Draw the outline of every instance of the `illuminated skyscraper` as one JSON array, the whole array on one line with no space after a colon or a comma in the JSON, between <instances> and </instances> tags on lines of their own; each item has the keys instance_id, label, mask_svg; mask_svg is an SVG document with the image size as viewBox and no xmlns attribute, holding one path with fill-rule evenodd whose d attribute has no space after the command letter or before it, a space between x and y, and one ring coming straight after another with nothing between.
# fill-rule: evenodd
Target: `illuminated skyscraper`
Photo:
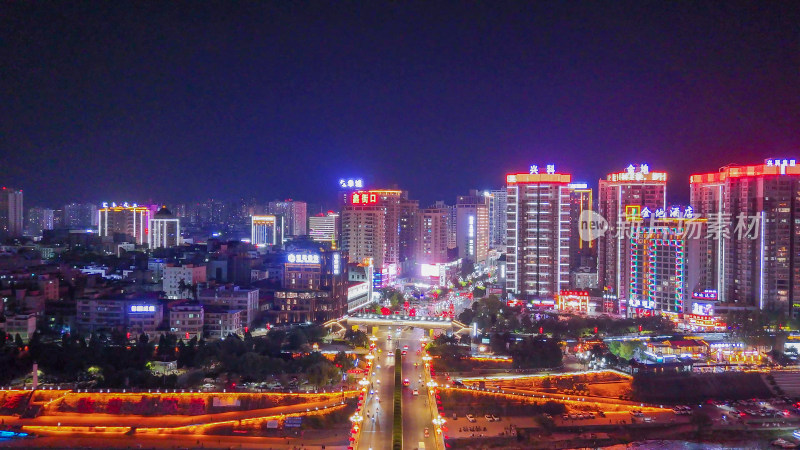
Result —
<instances>
[{"instance_id":1,"label":"illuminated skyscraper","mask_svg":"<svg viewBox=\"0 0 800 450\"><path fill-rule=\"evenodd\" d=\"M282 217L274 215L253 215L251 218L251 244L257 247L263 247L268 246L281 245L283 241L283 236Z\"/></svg>"},{"instance_id":2,"label":"illuminated skyscraper","mask_svg":"<svg viewBox=\"0 0 800 450\"><path fill-rule=\"evenodd\" d=\"M636 213L646 209L663 216L666 209L666 188L667 174L663 172L652 172L646 164L638 166L630 165L622 172L609 174L606 179L599 182L599 197L598 212L608 223L610 229L597 240L598 250L598 286L617 296L621 305L629 294L623 286L627 286L630 274L627 270L626 257L629 252L629 240L622 238L631 225L630 217L641 217Z\"/></svg>"},{"instance_id":3,"label":"illuminated skyscraper","mask_svg":"<svg viewBox=\"0 0 800 450\"><path fill-rule=\"evenodd\" d=\"M493 190L488 192L489 212L489 240L491 248L498 248L505 252L506 243L507 221L507 188L500 190Z\"/></svg>"},{"instance_id":4,"label":"illuminated skyscraper","mask_svg":"<svg viewBox=\"0 0 800 450\"><path fill-rule=\"evenodd\" d=\"M83 229L96 227L98 223L97 205L90 203L70 203L63 206L63 221L62 226L66 228L77 229Z\"/></svg>"},{"instance_id":5,"label":"illuminated skyscraper","mask_svg":"<svg viewBox=\"0 0 800 450\"><path fill-rule=\"evenodd\" d=\"M127 239L138 245L145 245L148 241L149 225L151 214L151 209L133 204L124 203L121 205L104 203L102 208L98 212L98 232L101 237L112 237L116 234L124 234Z\"/></svg>"},{"instance_id":6,"label":"illuminated skyscraper","mask_svg":"<svg viewBox=\"0 0 800 450\"><path fill-rule=\"evenodd\" d=\"M417 221L417 217L419 213L419 202L416 200L411 200L403 198L400 205L399 228L399 256L399 263L403 266L403 270L412 270L414 259L416 255L417 237L416 231Z\"/></svg>"},{"instance_id":7,"label":"illuminated skyscraper","mask_svg":"<svg viewBox=\"0 0 800 450\"><path fill-rule=\"evenodd\" d=\"M407 201L407 192L398 190L371 190L369 191L358 191L348 194L348 201L342 212L342 249L349 252L350 262L360 262L366 258L372 258L374 269L373 281L379 287L395 281L399 268L401 219L404 201Z\"/></svg>"},{"instance_id":8,"label":"illuminated skyscraper","mask_svg":"<svg viewBox=\"0 0 800 450\"><path fill-rule=\"evenodd\" d=\"M417 249L415 258L417 264L438 264L447 262L447 232L448 210L444 208L437 208L434 207L420 210L418 214L416 232L417 236L416 241Z\"/></svg>"},{"instance_id":9,"label":"illuminated skyscraper","mask_svg":"<svg viewBox=\"0 0 800 450\"><path fill-rule=\"evenodd\" d=\"M25 234L28 236L41 236L44 229L45 230L52 230L54 227L54 210L40 207L33 207L28 210Z\"/></svg>"},{"instance_id":10,"label":"illuminated skyscraper","mask_svg":"<svg viewBox=\"0 0 800 450\"><path fill-rule=\"evenodd\" d=\"M333 250L337 248L337 242L339 231L339 215L331 211L326 214L319 214L308 218L308 231L309 235L314 241L321 242L331 242Z\"/></svg>"},{"instance_id":11,"label":"illuminated skyscraper","mask_svg":"<svg viewBox=\"0 0 800 450\"><path fill-rule=\"evenodd\" d=\"M456 206L448 205L443 201L437 201L433 206L434 208L441 209L445 209L447 212L447 249L455 249L457 246L456 230L457 226Z\"/></svg>"},{"instance_id":12,"label":"illuminated skyscraper","mask_svg":"<svg viewBox=\"0 0 800 450\"><path fill-rule=\"evenodd\" d=\"M301 236L307 234L307 203L302 201L295 201L291 199L283 201L277 201L269 202L267 209L268 214L281 215L284 219L284 232L285 236Z\"/></svg>"},{"instance_id":13,"label":"illuminated skyscraper","mask_svg":"<svg viewBox=\"0 0 800 450\"><path fill-rule=\"evenodd\" d=\"M552 299L569 285L570 201L570 187L571 175L555 173L555 167L549 166L546 174L540 174L534 165L530 173L512 174L507 175L507 222L506 287L510 292L529 299Z\"/></svg>"},{"instance_id":14,"label":"illuminated skyscraper","mask_svg":"<svg viewBox=\"0 0 800 450\"><path fill-rule=\"evenodd\" d=\"M148 244L151 249L160 247L167 248L179 246L181 241L180 228L180 219L175 217L164 205L154 216L150 223L150 231L148 235Z\"/></svg>"},{"instance_id":15,"label":"illuminated skyscraper","mask_svg":"<svg viewBox=\"0 0 800 450\"><path fill-rule=\"evenodd\" d=\"M472 189L469 195L458 197L456 205L456 236L459 258L465 258L475 263L483 263L487 260L489 245L489 213L488 198L482 193Z\"/></svg>"},{"instance_id":16,"label":"illuminated skyscraper","mask_svg":"<svg viewBox=\"0 0 800 450\"><path fill-rule=\"evenodd\" d=\"M10 237L21 237L24 232L23 223L23 192L20 190L3 187L0 190L0 239Z\"/></svg>"},{"instance_id":17,"label":"illuminated skyscraper","mask_svg":"<svg viewBox=\"0 0 800 450\"><path fill-rule=\"evenodd\" d=\"M708 219L709 228L719 231L709 245L709 251L705 254L706 270L704 288L717 289L720 303L736 306L755 307L762 309L789 312L796 316L800 313L800 168L795 159L767 159L764 164L741 166L725 166L717 172L691 175L691 204L695 213Z\"/></svg>"},{"instance_id":18,"label":"illuminated skyscraper","mask_svg":"<svg viewBox=\"0 0 800 450\"><path fill-rule=\"evenodd\" d=\"M667 218L642 217L635 215L628 218L633 225L630 231L630 237L626 239L628 252L625 258L625 270L631 276L624 278L627 282L623 289L627 292L626 316L650 315L654 311L663 311L675 313L689 312L685 303L690 299L692 290L698 285L701 272L701 255L707 248L707 237L706 219L695 218L689 210L673 207Z\"/></svg>"},{"instance_id":19,"label":"illuminated skyscraper","mask_svg":"<svg viewBox=\"0 0 800 450\"><path fill-rule=\"evenodd\" d=\"M572 183L569 185L570 191L570 261L571 268L586 267L596 267L596 240L583 240L580 235L579 228L581 215L585 211L593 209L593 190L585 183Z\"/></svg>"}]
</instances>

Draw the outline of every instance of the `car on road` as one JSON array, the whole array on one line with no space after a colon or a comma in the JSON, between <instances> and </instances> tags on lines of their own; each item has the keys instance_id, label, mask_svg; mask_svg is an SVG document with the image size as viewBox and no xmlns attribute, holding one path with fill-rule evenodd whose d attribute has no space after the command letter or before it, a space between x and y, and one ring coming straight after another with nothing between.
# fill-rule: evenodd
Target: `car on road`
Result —
<instances>
[{"instance_id":1,"label":"car on road","mask_svg":"<svg viewBox=\"0 0 800 450\"><path fill-rule=\"evenodd\" d=\"M390 351L388 354L388 357L392 357L394 356L394 352Z\"/></svg>"},{"instance_id":2,"label":"car on road","mask_svg":"<svg viewBox=\"0 0 800 450\"><path fill-rule=\"evenodd\" d=\"M477 421L474 415L472 414L466 414L466 416L465 416L469 422L473 423Z\"/></svg>"},{"instance_id":3,"label":"car on road","mask_svg":"<svg viewBox=\"0 0 800 450\"><path fill-rule=\"evenodd\" d=\"M493 418L492 415L488 414L485 414L484 417L488 422L493 422Z\"/></svg>"},{"instance_id":4,"label":"car on road","mask_svg":"<svg viewBox=\"0 0 800 450\"><path fill-rule=\"evenodd\" d=\"M427 428L424 428L424 437L428 438L430 435L429 428L425 427Z\"/></svg>"},{"instance_id":5,"label":"car on road","mask_svg":"<svg viewBox=\"0 0 800 450\"><path fill-rule=\"evenodd\" d=\"M497 416L493 414L491 416L493 421L495 422L499 422L500 421L500 417Z\"/></svg>"},{"instance_id":6,"label":"car on road","mask_svg":"<svg viewBox=\"0 0 800 450\"><path fill-rule=\"evenodd\" d=\"M419 395L419 391L416 389L415 388L412 392L412 393L414 396L418 396Z\"/></svg>"},{"instance_id":7,"label":"car on road","mask_svg":"<svg viewBox=\"0 0 800 450\"><path fill-rule=\"evenodd\" d=\"M405 351L404 349L401 354L403 356L405 356L407 353L406 349Z\"/></svg>"},{"instance_id":8,"label":"car on road","mask_svg":"<svg viewBox=\"0 0 800 450\"><path fill-rule=\"evenodd\" d=\"M403 381L403 386L409 386L410 384L410 380L407 378L406 377Z\"/></svg>"},{"instance_id":9,"label":"car on road","mask_svg":"<svg viewBox=\"0 0 800 450\"><path fill-rule=\"evenodd\" d=\"M387 340L392 340L392 335L390 334L387 335Z\"/></svg>"},{"instance_id":10,"label":"car on road","mask_svg":"<svg viewBox=\"0 0 800 450\"><path fill-rule=\"evenodd\" d=\"M408 345L404 345L403 348L403 350L408 350Z\"/></svg>"}]
</instances>

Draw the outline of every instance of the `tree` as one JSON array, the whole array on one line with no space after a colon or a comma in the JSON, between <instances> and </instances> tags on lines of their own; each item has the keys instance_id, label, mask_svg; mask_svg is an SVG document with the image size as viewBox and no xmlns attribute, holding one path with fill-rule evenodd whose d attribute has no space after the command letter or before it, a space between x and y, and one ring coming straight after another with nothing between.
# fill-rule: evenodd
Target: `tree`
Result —
<instances>
[{"instance_id":1,"label":"tree","mask_svg":"<svg viewBox=\"0 0 800 450\"><path fill-rule=\"evenodd\" d=\"M358 330L348 329L345 333L345 340L351 343L356 347L367 347L369 342L368 336L364 331Z\"/></svg>"},{"instance_id":2,"label":"tree","mask_svg":"<svg viewBox=\"0 0 800 450\"><path fill-rule=\"evenodd\" d=\"M339 351L335 356L333 362L335 366L339 369L341 373L345 373L353 366L352 361L347 355L344 351Z\"/></svg>"}]
</instances>

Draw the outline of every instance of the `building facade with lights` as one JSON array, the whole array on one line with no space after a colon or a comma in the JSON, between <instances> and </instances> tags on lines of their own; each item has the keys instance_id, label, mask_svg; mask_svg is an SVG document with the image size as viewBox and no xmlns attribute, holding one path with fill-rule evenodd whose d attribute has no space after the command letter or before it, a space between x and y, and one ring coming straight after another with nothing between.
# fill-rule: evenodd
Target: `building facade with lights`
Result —
<instances>
[{"instance_id":1,"label":"building facade with lights","mask_svg":"<svg viewBox=\"0 0 800 450\"><path fill-rule=\"evenodd\" d=\"M277 215L283 217L283 235L287 237L290 236L302 236L307 234L307 202L288 199L284 201L277 201L269 202L267 209L267 213Z\"/></svg>"},{"instance_id":2,"label":"building facade with lights","mask_svg":"<svg viewBox=\"0 0 800 450\"><path fill-rule=\"evenodd\" d=\"M63 206L63 227L73 229L84 229L97 227L98 223L97 205L90 203L71 203Z\"/></svg>"},{"instance_id":3,"label":"building facade with lights","mask_svg":"<svg viewBox=\"0 0 800 450\"><path fill-rule=\"evenodd\" d=\"M701 272L700 255L707 250L707 224L705 218L684 218L685 211L678 209L679 212L672 212L673 218L643 218L632 226L627 245L628 251L626 272L631 275L624 278L626 284L622 287L627 293L627 316L638 316L651 314L655 311L683 314L688 308L691 290L698 286Z\"/></svg>"},{"instance_id":4,"label":"building facade with lights","mask_svg":"<svg viewBox=\"0 0 800 450\"><path fill-rule=\"evenodd\" d=\"M125 203L121 205L104 203L102 208L98 212L98 234L103 238L113 238L115 234L120 234L124 235L126 239L130 240L137 245L146 245L148 242L149 226L151 218L151 210L146 207Z\"/></svg>"},{"instance_id":5,"label":"building facade with lights","mask_svg":"<svg viewBox=\"0 0 800 450\"><path fill-rule=\"evenodd\" d=\"M666 190L667 174L663 172L652 172L647 164L636 166L631 164L622 172L608 174L606 179L599 182L599 191L598 212L608 224L608 230L597 239L598 255L598 286L616 296L623 310L629 292L625 288L629 282L630 274L627 270L627 256L630 252L629 245L630 240L626 238L627 232L634 221L639 221L641 211L648 210L663 216L666 209Z\"/></svg>"},{"instance_id":6,"label":"building facade with lights","mask_svg":"<svg viewBox=\"0 0 800 450\"><path fill-rule=\"evenodd\" d=\"M349 255L349 262L360 262L366 259L371 259L374 267L374 281L377 287L382 287L392 283L396 280L399 271L401 234L401 218L408 200L406 191L396 190L368 190L348 193L347 202L342 211L341 247Z\"/></svg>"},{"instance_id":7,"label":"building facade with lights","mask_svg":"<svg viewBox=\"0 0 800 450\"><path fill-rule=\"evenodd\" d=\"M308 218L308 234L315 242L329 242L334 249L338 247L339 225L340 215L330 211L326 214L319 214Z\"/></svg>"},{"instance_id":8,"label":"building facade with lights","mask_svg":"<svg viewBox=\"0 0 800 450\"><path fill-rule=\"evenodd\" d=\"M259 289L247 289L236 286L222 286L217 288L203 289L198 294L198 301L203 305L218 305L225 306L228 310L243 311L243 315L241 319L243 326L250 326L257 316L259 309Z\"/></svg>"},{"instance_id":9,"label":"building facade with lights","mask_svg":"<svg viewBox=\"0 0 800 450\"><path fill-rule=\"evenodd\" d=\"M23 205L23 194L22 190L3 187L0 190L0 239L11 237L20 237L24 234Z\"/></svg>"},{"instance_id":10,"label":"building facade with lights","mask_svg":"<svg viewBox=\"0 0 800 450\"><path fill-rule=\"evenodd\" d=\"M485 263L488 257L489 245L489 204L488 197L483 193L471 189L469 195L457 196L456 209L456 239L459 258L467 259L477 264Z\"/></svg>"},{"instance_id":11,"label":"building facade with lights","mask_svg":"<svg viewBox=\"0 0 800 450\"><path fill-rule=\"evenodd\" d=\"M570 229L570 264L572 269L576 269L580 267L596 267L596 240L593 239L587 240L582 239L579 227L581 223L580 218L584 215L593 210L593 189L586 183L570 183Z\"/></svg>"},{"instance_id":12,"label":"building facade with lights","mask_svg":"<svg viewBox=\"0 0 800 450\"><path fill-rule=\"evenodd\" d=\"M169 248L178 246L181 242L181 236L180 219L176 217L164 206L154 215L150 222L148 237L148 244L150 249L159 248Z\"/></svg>"},{"instance_id":13,"label":"building facade with lights","mask_svg":"<svg viewBox=\"0 0 800 450\"><path fill-rule=\"evenodd\" d=\"M207 282L207 268L203 265L186 264L182 265L174 264L168 264L164 267L163 284L163 290L167 298L172 299L188 298L191 294L190 289L199 284ZM181 281L187 289L181 290Z\"/></svg>"},{"instance_id":14,"label":"building facade with lights","mask_svg":"<svg viewBox=\"0 0 800 450\"><path fill-rule=\"evenodd\" d=\"M762 164L724 167L717 172L691 175L691 204L696 213L708 218L709 224L716 223L719 232L713 240L706 256L705 288L716 289L720 304L786 312L796 316L800 313L800 168L795 159L768 159Z\"/></svg>"},{"instance_id":15,"label":"building facade with lights","mask_svg":"<svg viewBox=\"0 0 800 450\"><path fill-rule=\"evenodd\" d=\"M108 332L117 329L125 330L133 335L145 334L152 338L158 334L157 330L164 320L164 312L163 305L154 300L126 299L77 299L76 304L76 328L83 333Z\"/></svg>"},{"instance_id":16,"label":"building facade with lights","mask_svg":"<svg viewBox=\"0 0 800 450\"><path fill-rule=\"evenodd\" d=\"M263 247L281 245L283 241L283 233L282 216L270 215L253 215L251 218L251 244L257 247Z\"/></svg>"},{"instance_id":17,"label":"building facade with lights","mask_svg":"<svg viewBox=\"0 0 800 450\"><path fill-rule=\"evenodd\" d=\"M41 236L44 230L52 230L54 227L55 210L38 207L28 208L25 230L25 235L30 236Z\"/></svg>"},{"instance_id":18,"label":"building facade with lights","mask_svg":"<svg viewBox=\"0 0 800 450\"><path fill-rule=\"evenodd\" d=\"M546 298L553 299L569 285L570 267L569 251L570 237L570 187L571 175L555 173L554 167L548 166L547 173L541 174L532 168L531 173L511 174L507 175L507 219L506 286L508 291L523 298L536 299Z\"/></svg>"},{"instance_id":19,"label":"building facade with lights","mask_svg":"<svg viewBox=\"0 0 800 450\"><path fill-rule=\"evenodd\" d=\"M447 262L447 252L448 246L447 229L448 211L443 208L428 208L420 210L416 229L417 235L417 245L416 264L438 264Z\"/></svg>"},{"instance_id":20,"label":"building facade with lights","mask_svg":"<svg viewBox=\"0 0 800 450\"><path fill-rule=\"evenodd\" d=\"M507 188L503 189L488 191L489 225L489 244L491 248L496 248L505 251L506 245L507 221Z\"/></svg>"}]
</instances>

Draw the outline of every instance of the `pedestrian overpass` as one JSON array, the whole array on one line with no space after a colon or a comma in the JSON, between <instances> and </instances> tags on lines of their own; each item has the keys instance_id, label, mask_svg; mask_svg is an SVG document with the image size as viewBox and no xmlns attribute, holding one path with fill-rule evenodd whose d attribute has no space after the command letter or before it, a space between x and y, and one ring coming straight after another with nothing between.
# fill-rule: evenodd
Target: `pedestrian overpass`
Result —
<instances>
[{"instance_id":1,"label":"pedestrian overpass","mask_svg":"<svg viewBox=\"0 0 800 450\"><path fill-rule=\"evenodd\" d=\"M437 317L399 315L364 314L357 314L353 315L347 315L337 319L333 319L323 324L324 327L330 328L332 333L343 332L349 326L357 325L372 326L379 326L412 327L427 329L439 329L450 330L455 334L464 335L469 334L470 328L459 321L448 318Z\"/></svg>"}]
</instances>

